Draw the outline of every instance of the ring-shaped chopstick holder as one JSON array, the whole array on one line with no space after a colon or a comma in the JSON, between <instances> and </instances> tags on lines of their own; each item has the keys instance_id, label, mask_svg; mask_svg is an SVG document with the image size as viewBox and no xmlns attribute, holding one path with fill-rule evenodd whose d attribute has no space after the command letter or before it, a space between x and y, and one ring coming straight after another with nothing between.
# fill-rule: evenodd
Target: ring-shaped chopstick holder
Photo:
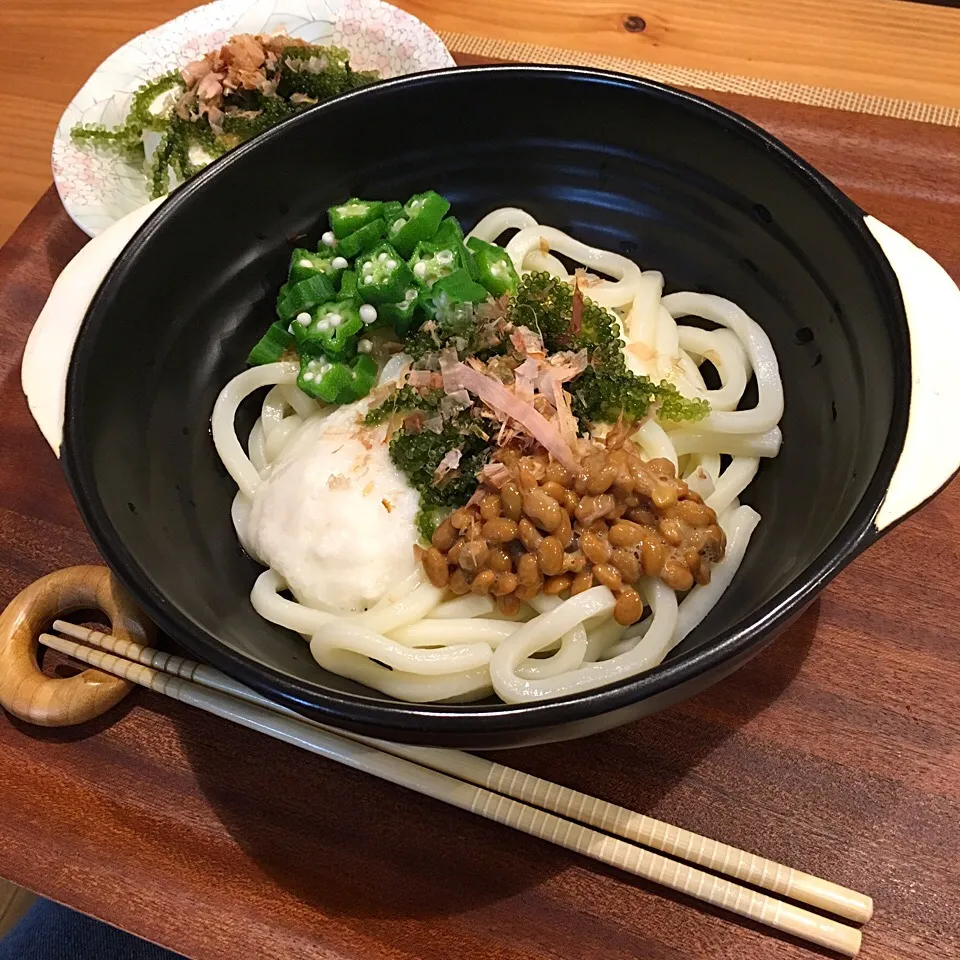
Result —
<instances>
[{"instance_id":1,"label":"ring-shaped chopstick holder","mask_svg":"<svg viewBox=\"0 0 960 960\"><path fill-rule=\"evenodd\" d=\"M80 724L102 715L135 688L133 683L94 669L86 669L73 677L55 678L43 675L38 662L38 637L57 619L79 610L99 610L110 619L112 635L141 644L152 642L155 627L122 587L107 567L85 565L66 568L43 577L21 591L8 605L0 617L0 704L10 713L29 723L51 727Z\"/></svg>"}]
</instances>

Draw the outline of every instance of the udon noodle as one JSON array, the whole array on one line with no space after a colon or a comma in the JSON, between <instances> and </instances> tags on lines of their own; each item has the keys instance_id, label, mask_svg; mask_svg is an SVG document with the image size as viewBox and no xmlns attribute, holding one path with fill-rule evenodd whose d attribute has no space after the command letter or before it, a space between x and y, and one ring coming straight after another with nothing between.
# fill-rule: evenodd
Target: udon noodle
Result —
<instances>
[{"instance_id":1,"label":"udon noodle","mask_svg":"<svg viewBox=\"0 0 960 960\"><path fill-rule=\"evenodd\" d=\"M758 471L761 459L778 455L784 398L776 357L763 328L733 303L718 296L686 292L663 295L663 276L618 254L591 247L554 228L540 225L526 211L504 207L485 216L471 234L492 243L508 230L517 230L505 247L519 274L535 270L572 280L557 253L604 277L591 284L587 296L621 318L625 358L632 373L671 382L687 397L708 399L711 411L702 421L662 424L648 417L632 437L645 458L669 459L682 479L714 510L727 539L726 552L708 583L696 585L681 599L657 577L645 577L636 586L650 612L641 622L624 628L613 619L614 596L606 586L594 586L567 600L539 594L511 618L498 612L491 597L469 594L454 598L428 581L420 567L407 573L367 610L346 612L329 603L291 600L286 582L276 570L266 569L254 583L250 601L260 615L307 638L314 658L324 668L399 699L416 702L459 702L495 696L511 704L575 694L631 677L658 665L708 614L735 577L760 516L738 500ZM241 545L256 558L247 527L258 489L293 440L312 422L330 412L296 387L298 364L279 362L251 368L228 382L213 411L212 430L217 451L238 487L231 514ZM245 448L235 431L235 414L244 397L264 387L269 388ZM748 409L738 409L750 378L756 378L758 402ZM397 377L403 355L387 362L380 373L381 384ZM701 370L712 365L720 385L708 389ZM714 330L677 322L689 317L709 321Z\"/></svg>"}]
</instances>

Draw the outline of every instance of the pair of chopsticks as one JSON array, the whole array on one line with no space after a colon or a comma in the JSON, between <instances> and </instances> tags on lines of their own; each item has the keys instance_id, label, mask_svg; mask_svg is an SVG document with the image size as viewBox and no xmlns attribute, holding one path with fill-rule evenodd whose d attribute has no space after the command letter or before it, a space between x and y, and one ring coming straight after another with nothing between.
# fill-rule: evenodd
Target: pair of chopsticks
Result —
<instances>
[{"instance_id":1,"label":"pair of chopsticks","mask_svg":"<svg viewBox=\"0 0 960 960\"><path fill-rule=\"evenodd\" d=\"M319 724L275 703L211 667L57 619L52 628L64 636L43 633L40 643L102 670L251 729L511 827L768 926L851 957L856 955L861 945L861 930L771 895L776 894L859 924L871 919L873 900L861 893L472 754L448 749L416 747L376 740ZM718 873L750 885L745 887Z\"/></svg>"}]
</instances>

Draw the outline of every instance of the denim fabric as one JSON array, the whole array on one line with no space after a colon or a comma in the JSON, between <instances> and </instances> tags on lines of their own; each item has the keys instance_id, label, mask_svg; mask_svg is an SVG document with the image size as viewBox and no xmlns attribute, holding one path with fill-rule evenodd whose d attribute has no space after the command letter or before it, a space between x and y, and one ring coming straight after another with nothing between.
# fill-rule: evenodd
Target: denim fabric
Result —
<instances>
[{"instance_id":1,"label":"denim fabric","mask_svg":"<svg viewBox=\"0 0 960 960\"><path fill-rule=\"evenodd\" d=\"M86 916L46 900L39 900L6 936L0 942L0 960L185 960L181 956Z\"/></svg>"}]
</instances>

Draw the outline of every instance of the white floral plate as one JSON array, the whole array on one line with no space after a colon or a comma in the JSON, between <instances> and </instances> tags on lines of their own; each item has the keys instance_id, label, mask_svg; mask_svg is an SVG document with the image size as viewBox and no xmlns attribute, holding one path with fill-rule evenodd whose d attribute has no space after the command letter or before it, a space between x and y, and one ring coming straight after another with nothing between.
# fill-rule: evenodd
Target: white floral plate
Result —
<instances>
[{"instance_id":1,"label":"white floral plate","mask_svg":"<svg viewBox=\"0 0 960 960\"><path fill-rule=\"evenodd\" d=\"M351 51L351 65L360 70L377 70L384 78L456 65L439 37L419 19L380 0L217 0L186 13L131 40L105 60L82 87L61 117L54 139L52 158L54 179L64 208L81 229L92 237L150 200L144 172L126 161L102 151L80 148L70 139L70 131L76 123L101 123L113 128L125 119L132 94L146 81L199 58L237 34L282 31L310 42L340 45Z\"/></svg>"}]
</instances>

